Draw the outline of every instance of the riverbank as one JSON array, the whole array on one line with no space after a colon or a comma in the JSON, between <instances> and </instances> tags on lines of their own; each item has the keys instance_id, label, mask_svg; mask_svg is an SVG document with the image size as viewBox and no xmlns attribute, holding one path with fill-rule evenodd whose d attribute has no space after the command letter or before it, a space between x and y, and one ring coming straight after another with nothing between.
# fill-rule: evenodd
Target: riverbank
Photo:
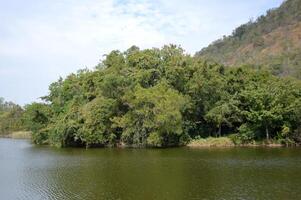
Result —
<instances>
[{"instance_id":1,"label":"riverbank","mask_svg":"<svg viewBox=\"0 0 301 200\"><path fill-rule=\"evenodd\" d=\"M187 144L187 147L195 148L199 148L218 147L278 147L295 146L299 146L296 144L290 144L290 145L282 143L276 140L264 141L266 140L260 141L252 141L248 143L235 143L231 138L227 137L221 137L217 138L211 137L207 137L209 138L203 138L195 139L191 141Z\"/></svg>"},{"instance_id":2,"label":"riverbank","mask_svg":"<svg viewBox=\"0 0 301 200\"><path fill-rule=\"evenodd\" d=\"M10 134L0 135L0 138L4 138L19 139L31 139L31 132L29 131L15 131L17 132L8 133Z\"/></svg>"},{"instance_id":3,"label":"riverbank","mask_svg":"<svg viewBox=\"0 0 301 200\"><path fill-rule=\"evenodd\" d=\"M191 141L186 145L189 147L197 148L204 147L234 147L235 145L235 144L230 138L224 137L216 138L211 137L207 138L203 138L195 139Z\"/></svg>"},{"instance_id":4,"label":"riverbank","mask_svg":"<svg viewBox=\"0 0 301 200\"><path fill-rule=\"evenodd\" d=\"M206 138L200 138L191 140L187 145L186 143L186 147L193 148L215 148L236 147L269 147L273 148L278 147L299 146L298 144L290 144L290 145L279 142L281 141L274 140L270 140L268 143L266 140L258 141L253 141L246 143L238 143L234 140L229 137L210 137ZM31 132L27 131L19 131L17 132L13 132L9 134L4 135L0 135L0 138L22 139L31 139ZM122 143L114 147L118 148L142 148L140 147L126 145ZM90 146L90 148L106 148L106 146L95 146ZM107 146L108 147L112 147L114 146Z\"/></svg>"}]
</instances>

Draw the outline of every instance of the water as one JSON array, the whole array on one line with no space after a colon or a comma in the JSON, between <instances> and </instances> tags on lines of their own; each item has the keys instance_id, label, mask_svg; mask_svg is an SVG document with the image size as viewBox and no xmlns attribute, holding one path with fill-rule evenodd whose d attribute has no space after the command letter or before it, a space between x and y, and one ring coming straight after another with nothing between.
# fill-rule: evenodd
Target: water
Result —
<instances>
[{"instance_id":1,"label":"water","mask_svg":"<svg viewBox=\"0 0 301 200\"><path fill-rule=\"evenodd\" d=\"M48 147L41 147L32 145L25 140L0 139L0 199L7 200L23 199L27 200L44 199L60 200L65 199L69 200L82 199L92 200L97 199L135 199L139 200L158 199L182 200L187 199L289 199L301 199L301 148L279 148L275 149L261 148L196 149L181 148L169 149L59 149Z\"/></svg>"}]
</instances>

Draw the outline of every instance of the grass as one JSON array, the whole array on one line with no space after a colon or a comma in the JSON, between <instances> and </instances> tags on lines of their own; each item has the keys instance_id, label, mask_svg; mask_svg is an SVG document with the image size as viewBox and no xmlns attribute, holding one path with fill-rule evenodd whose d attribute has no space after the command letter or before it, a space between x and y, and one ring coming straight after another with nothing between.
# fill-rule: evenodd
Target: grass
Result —
<instances>
[{"instance_id":1,"label":"grass","mask_svg":"<svg viewBox=\"0 0 301 200\"><path fill-rule=\"evenodd\" d=\"M27 131L15 131L17 132L13 132L7 135L5 135L3 136L7 138L18 139L31 139L31 132Z\"/></svg>"},{"instance_id":2,"label":"grass","mask_svg":"<svg viewBox=\"0 0 301 200\"><path fill-rule=\"evenodd\" d=\"M279 140L268 140L270 141L263 140L257 141L253 140L246 143L242 143L242 141L239 141L230 136L226 137L221 137L217 138L213 137L204 138L200 138L192 140L187 146L190 147L200 148L203 147L233 147L237 146L244 147L275 147L292 146L296 146L296 144L294 143L288 143L282 142Z\"/></svg>"},{"instance_id":3,"label":"grass","mask_svg":"<svg viewBox=\"0 0 301 200\"><path fill-rule=\"evenodd\" d=\"M217 138L211 137L207 137L209 138L202 138L193 140L186 146L191 147L232 147L236 145L234 143L230 138L226 137L221 137Z\"/></svg>"}]
</instances>

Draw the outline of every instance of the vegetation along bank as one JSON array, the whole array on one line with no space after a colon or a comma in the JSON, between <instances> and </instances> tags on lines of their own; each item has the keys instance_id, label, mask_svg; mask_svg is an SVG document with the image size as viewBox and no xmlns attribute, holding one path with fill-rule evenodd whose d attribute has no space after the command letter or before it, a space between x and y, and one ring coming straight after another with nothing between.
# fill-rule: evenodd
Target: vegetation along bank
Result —
<instances>
[{"instance_id":1,"label":"vegetation along bank","mask_svg":"<svg viewBox=\"0 0 301 200\"><path fill-rule=\"evenodd\" d=\"M0 119L1 132L12 130L16 131L25 129L32 132L32 140L38 144L48 144L61 147L75 146L90 147L124 145L138 147L164 147L185 145L198 139L210 137L227 137L236 144L244 144L256 141L276 141L283 144L297 144L301 142L301 81L295 78L274 76L268 71L245 66L237 67L228 67L185 54L183 49L173 44L159 49L150 49L142 50L134 46L124 52L112 51L105 58L94 70L81 70L51 84L49 88L49 94L42 98L46 103L34 103L27 105L23 108L16 105L9 105L3 101L1 102Z\"/></svg>"}]
</instances>

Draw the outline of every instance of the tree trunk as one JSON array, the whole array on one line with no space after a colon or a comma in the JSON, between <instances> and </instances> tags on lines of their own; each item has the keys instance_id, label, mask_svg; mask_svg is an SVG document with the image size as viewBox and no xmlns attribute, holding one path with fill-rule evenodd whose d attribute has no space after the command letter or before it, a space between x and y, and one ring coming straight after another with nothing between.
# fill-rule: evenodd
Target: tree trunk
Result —
<instances>
[{"instance_id":1,"label":"tree trunk","mask_svg":"<svg viewBox=\"0 0 301 200\"><path fill-rule=\"evenodd\" d=\"M266 128L266 140L269 141L269 131L267 125Z\"/></svg>"},{"instance_id":2,"label":"tree trunk","mask_svg":"<svg viewBox=\"0 0 301 200\"><path fill-rule=\"evenodd\" d=\"M222 129L221 124L219 125L218 136L221 137L221 133Z\"/></svg>"}]
</instances>

